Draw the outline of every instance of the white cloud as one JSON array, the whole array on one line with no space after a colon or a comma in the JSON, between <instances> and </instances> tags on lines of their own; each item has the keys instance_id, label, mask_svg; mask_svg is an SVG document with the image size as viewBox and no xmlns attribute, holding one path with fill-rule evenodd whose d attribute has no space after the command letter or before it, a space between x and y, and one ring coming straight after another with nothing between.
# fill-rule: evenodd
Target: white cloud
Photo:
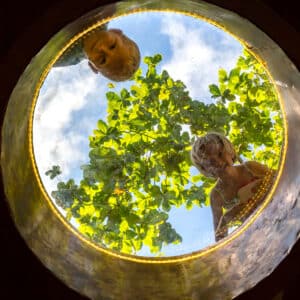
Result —
<instances>
[{"instance_id":1,"label":"white cloud","mask_svg":"<svg viewBox=\"0 0 300 300\"><path fill-rule=\"evenodd\" d=\"M53 68L48 75L40 92L36 107L34 116L33 137L34 151L41 178L47 190L50 191L56 188L56 180L50 180L49 177L45 176L45 172L54 165L59 165L63 171L63 175L59 179L66 179L73 176L74 169L79 170L79 166L83 163L87 161L88 137L92 128L95 126L95 121L86 122L81 122L81 116L76 118L75 113L81 114L81 110L86 109L89 107L98 106L99 111L104 108L105 104L101 105L100 101L94 95L96 90L100 94L104 86L102 77L94 75L85 64L81 63L80 65L60 68Z\"/></svg>"},{"instance_id":2,"label":"white cloud","mask_svg":"<svg viewBox=\"0 0 300 300\"><path fill-rule=\"evenodd\" d=\"M226 33L222 34L218 28L213 29L212 25L205 25L212 27L209 32L199 25L196 27L189 27L184 23L185 17L178 15L172 15L163 19L161 32L169 37L172 50L172 55L170 60L161 67L166 69L173 78L182 80L186 85L192 98L196 99L209 101L210 95L208 85L212 83L217 83L218 77L218 71L221 67L229 70L234 67L237 58L241 53L242 46L233 38ZM206 36L210 34L215 36L215 40L210 36Z\"/></svg>"}]
</instances>

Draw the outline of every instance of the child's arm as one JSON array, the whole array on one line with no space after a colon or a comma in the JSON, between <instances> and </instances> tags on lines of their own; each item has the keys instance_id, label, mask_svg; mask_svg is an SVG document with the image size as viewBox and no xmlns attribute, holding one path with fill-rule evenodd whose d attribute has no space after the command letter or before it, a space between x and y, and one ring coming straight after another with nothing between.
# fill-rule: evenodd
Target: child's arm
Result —
<instances>
[{"instance_id":1,"label":"child's arm","mask_svg":"<svg viewBox=\"0 0 300 300\"><path fill-rule=\"evenodd\" d=\"M262 182L263 182L263 178L258 178L260 179L257 179L239 189L238 194L239 202L240 204L248 202L254 195L258 192Z\"/></svg>"},{"instance_id":2,"label":"child's arm","mask_svg":"<svg viewBox=\"0 0 300 300\"><path fill-rule=\"evenodd\" d=\"M218 226L222 223L223 212L222 209L223 205L223 201L219 193L216 189L211 190L210 198L210 202L212 211L214 228L215 232L215 240L217 241L221 239L226 236L227 236L227 227L226 229L221 226L222 227Z\"/></svg>"},{"instance_id":3,"label":"child's arm","mask_svg":"<svg viewBox=\"0 0 300 300\"><path fill-rule=\"evenodd\" d=\"M253 176L257 177L258 178L263 178L267 173L270 169L267 166L255 161L248 161L244 163L244 165L248 170L249 172L253 174Z\"/></svg>"}]
</instances>

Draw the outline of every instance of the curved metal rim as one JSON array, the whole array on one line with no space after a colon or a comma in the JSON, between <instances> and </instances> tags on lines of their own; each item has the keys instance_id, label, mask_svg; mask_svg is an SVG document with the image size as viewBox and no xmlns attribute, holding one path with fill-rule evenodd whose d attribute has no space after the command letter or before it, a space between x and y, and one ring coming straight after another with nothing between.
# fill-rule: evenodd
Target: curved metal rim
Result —
<instances>
[{"instance_id":1,"label":"curved metal rim","mask_svg":"<svg viewBox=\"0 0 300 300\"><path fill-rule=\"evenodd\" d=\"M173 11L167 9L170 4L177 4L175 11L197 17L203 13L206 17L200 18L218 27L237 38L264 66L273 82L279 96L284 118L284 141L278 177L263 205L240 229L219 243L199 251L177 256L154 258L125 255L102 248L87 240L60 215L43 187L36 167L32 145L32 121L37 93L47 74L47 68L43 72L43 67L51 67L59 55L50 57L47 52L54 41L59 41L58 45L63 46L60 31L35 57L21 76L10 98L2 130L1 164L5 191L16 226L29 247L47 267L70 287L92 298L118 299L126 292L134 299L140 299L140 295L144 295L145 299L220 299L234 297L252 287L272 272L289 252L292 247L299 238L300 194L300 177L299 142L296 137L300 126L300 79L299 72L278 45L251 23L232 12L199 0L187 1L176 0L172 1L144 0L124 2L131 4L130 8L122 9L114 17L141 12L134 5L145 11ZM67 41L71 41L72 37L68 36ZM102 19L101 24L109 19ZM22 161L21 167L17 164Z\"/></svg>"}]
</instances>

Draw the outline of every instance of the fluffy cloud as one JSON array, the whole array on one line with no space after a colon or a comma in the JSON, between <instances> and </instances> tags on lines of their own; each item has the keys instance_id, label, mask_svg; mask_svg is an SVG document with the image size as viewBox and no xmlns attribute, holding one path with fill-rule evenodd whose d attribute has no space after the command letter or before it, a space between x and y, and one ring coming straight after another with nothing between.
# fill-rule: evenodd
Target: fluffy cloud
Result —
<instances>
[{"instance_id":1,"label":"fluffy cloud","mask_svg":"<svg viewBox=\"0 0 300 300\"><path fill-rule=\"evenodd\" d=\"M182 80L186 85L192 97L198 100L210 101L210 97L208 85L212 83L216 83L218 78L218 71L221 67L229 70L234 66L237 58L241 53L242 46L233 38L220 30L209 24L202 24L199 22L197 26L187 26L185 17L178 15L173 15L163 19L161 32L169 37L170 42L172 49L172 55L170 60L161 67L166 69L173 78Z\"/></svg>"},{"instance_id":2,"label":"fluffy cloud","mask_svg":"<svg viewBox=\"0 0 300 300\"><path fill-rule=\"evenodd\" d=\"M56 181L48 178L44 173L54 165L59 165L63 171L63 178L74 177L74 170L79 170L79 166L87 160L88 140L88 136L95 125L96 120L103 108L100 101L93 94L100 91L104 84L102 79L92 73L84 63L79 65L61 68L53 68L48 75L40 92L35 110L34 118L33 135L34 151L39 171L42 179L47 190L50 191L56 187ZM74 115L80 114L83 109L95 111L95 106L99 106L96 110L100 112L93 117L92 116L89 123L82 115L82 118Z\"/></svg>"}]
</instances>

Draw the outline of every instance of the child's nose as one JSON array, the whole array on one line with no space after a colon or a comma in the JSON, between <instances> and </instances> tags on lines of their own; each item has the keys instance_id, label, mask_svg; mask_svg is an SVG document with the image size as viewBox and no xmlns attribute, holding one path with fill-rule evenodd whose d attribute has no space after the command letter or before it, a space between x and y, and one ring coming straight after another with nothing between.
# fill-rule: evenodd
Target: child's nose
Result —
<instances>
[{"instance_id":1,"label":"child's nose","mask_svg":"<svg viewBox=\"0 0 300 300\"><path fill-rule=\"evenodd\" d=\"M216 166L218 165L223 161L217 157L213 158L211 158L210 161L211 165Z\"/></svg>"},{"instance_id":2,"label":"child's nose","mask_svg":"<svg viewBox=\"0 0 300 300\"><path fill-rule=\"evenodd\" d=\"M100 45L98 46L97 47L97 52L101 55L105 55L106 51L105 47L104 47Z\"/></svg>"},{"instance_id":3,"label":"child's nose","mask_svg":"<svg viewBox=\"0 0 300 300\"><path fill-rule=\"evenodd\" d=\"M97 51L102 54L102 53L106 55L108 55L111 51L108 45L102 44L104 43L99 43L97 46Z\"/></svg>"},{"instance_id":4,"label":"child's nose","mask_svg":"<svg viewBox=\"0 0 300 300\"><path fill-rule=\"evenodd\" d=\"M216 164L217 162L218 161L214 158L212 158L209 160L212 165Z\"/></svg>"},{"instance_id":5,"label":"child's nose","mask_svg":"<svg viewBox=\"0 0 300 300\"><path fill-rule=\"evenodd\" d=\"M97 59L98 63L100 63L102 65L106 63L106 58L107 60L105 52L101 50L97 49L98 50Z\"/></svg>"}]
</instances>

